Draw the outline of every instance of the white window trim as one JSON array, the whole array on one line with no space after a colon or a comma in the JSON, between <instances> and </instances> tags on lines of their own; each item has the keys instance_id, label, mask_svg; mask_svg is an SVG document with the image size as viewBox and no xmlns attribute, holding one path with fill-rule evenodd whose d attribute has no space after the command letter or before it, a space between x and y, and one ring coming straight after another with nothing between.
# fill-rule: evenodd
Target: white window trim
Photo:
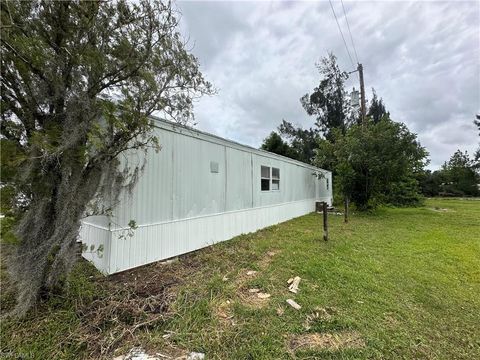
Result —
<instances>
[{"instance_id":1,"label":"white window trim","mask_svg":"<svg viewBox=\"0 0 480 360\"><path fill-rule=\"evenodd\" d=\"M263 192L278 192L281 190L280 183L281 183L280 168L275 168L276 169L278 170L278 178L273 178L273 168L275 167L270 166L262 165L260 167L260 175L261 183L263 179L264 180L269 180L269 188L268 190L264 190L260 189L262 193ZM268 178L262 176L262 169L263 167L269 169L269 176ZM278 181L278 189L273 189L272 186L274 180Z\"/></svg>"},{"instance_id":2,"label":"white window trim","mask_svg":"<svg viewBox=\"0 0 480 360\"><path fill-rule=\"evenodd\" d=\"M260 168L260 177L261 181L260 184L261 184L260 188L261 192L267 192L271 191L271 167L263 165L261 165ZM262 187L262 180L268 180L268 186L269 184L268 190L263 190ZM269 177L266 177L262 176L262 168L268 168L269 170Z\"/></svg>"},{"instance_id":3,"label":"white window trim","mask_svg":"<svg viewBox=\"0 0 480 360\"><path fill-rule=\"evenodd\" d=\"M281 187L280 186L281 183L280 168L274 168L278 170L278 177L276 178L273 177L273 171L274 167L271 167L271 187L270 185L271 191L276 191L274 192L280 191ZM274 180L278 181L278 189L273 189L272 185Z\"/></svg>"}]
</instances>

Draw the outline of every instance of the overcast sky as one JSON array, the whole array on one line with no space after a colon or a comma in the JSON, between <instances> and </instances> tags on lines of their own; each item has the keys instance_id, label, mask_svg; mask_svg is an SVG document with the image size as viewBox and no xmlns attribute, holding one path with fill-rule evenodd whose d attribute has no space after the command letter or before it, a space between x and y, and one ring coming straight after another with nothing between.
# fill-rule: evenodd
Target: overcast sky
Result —
<instances>
[{"instance_id":1,"label":"overcast sky","mask_svg":"<svg viewBox=\"0 0 480 360\"><path fill-rule=\"evenodd\" d=\"M299 98L313 89L320 79L314 64L330 51L337 55L341 69L349 71L353 69L328 1L281 2L181 1L176 4L182 14L181 31L188 38L192 51L199 59L204 76L219 90L217 95L202 98L195 106L197 128L258 148L264 139L284 119L304 127L312 127L314 119L308 116L300 105ZM394 120L406 123L430 153L431 169L438 168L457 149L468 150L471 155L480 140L473 122L475 113L480 111L480 2L439 2L343 1L359 59L364 66L367 94L370 98L372 86L383 99ZM354 57L341 2L332 2L353 58ZM356 77L352 77L348 86L358 86Z\"/></svg>"}]
</instances>

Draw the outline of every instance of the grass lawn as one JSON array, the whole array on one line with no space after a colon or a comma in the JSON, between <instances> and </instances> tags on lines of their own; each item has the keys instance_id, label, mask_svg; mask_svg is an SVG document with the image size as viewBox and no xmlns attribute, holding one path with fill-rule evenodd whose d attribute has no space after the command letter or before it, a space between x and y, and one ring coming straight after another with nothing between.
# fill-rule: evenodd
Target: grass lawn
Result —
<instances>
[{"instance_id":1,"label":"grass lawn","mask_svg":"<svg viewBox=\"0 0 480 360\"><path fill-rule=\"evenodd\" d=\"M420 208L386 208L369 215L354 214L349 223L344 225L342 216L330 216L330 242L322 241L321 215L312 214L190 254L171 264L155 264L104 279L85 263L79 264L69 282L68 291L44 302L23 321L1 320L1 357L22 354L27 358L51 359L58 358L112 358L125 353L134 345L142 346L151 354L159 353L179 356L188 351L204 352L207 359L280 359L284 358L343 359L379 358L384 359L480 359L480 201L432 199ZM299 291L296 295L288 291L287 279L301 276ZM2 291L2 308L6 309L12 302L8 291ZM289 297L302 306L296 311L285 302ZM271 295L263 300L251 289Z\"/></svg>"}]
</instances>

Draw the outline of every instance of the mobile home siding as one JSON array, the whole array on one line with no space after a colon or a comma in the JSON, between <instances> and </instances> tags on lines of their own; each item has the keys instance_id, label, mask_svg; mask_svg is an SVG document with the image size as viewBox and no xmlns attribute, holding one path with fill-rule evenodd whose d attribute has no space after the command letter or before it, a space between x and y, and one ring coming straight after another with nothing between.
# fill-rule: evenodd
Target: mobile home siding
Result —
<instances>
[{"instance_id":1,"label":"mobile home siding","mask_svg":"<svg viewBox=\"0 0 480 360\"><path fill-rule=\"evenodd\" d=\"M192 251L233 237L240 234L251 232L314 211L315 201L332 201L331 183L331 173L278 155L251 148L191 129L176 126L163 121L158 121L157 135L162 148L160 152L149 151L144 171L131 194L125 193L110 218L87 219L82 227L81 239L88 245L103 246L103 257L99 260L96 253L90 253L84 256L93 262L104 273L111 274ZM280 190L261 191L261 165L280 169ZM127 236L128 223L134 219L138 227L131 236ZM131 152L126 161L133 163L142 161L141 155ZM318 179L314 174L323 173L325 177ZM330 185L327 190L327 178Z\"/></svg>"}]
</instances>

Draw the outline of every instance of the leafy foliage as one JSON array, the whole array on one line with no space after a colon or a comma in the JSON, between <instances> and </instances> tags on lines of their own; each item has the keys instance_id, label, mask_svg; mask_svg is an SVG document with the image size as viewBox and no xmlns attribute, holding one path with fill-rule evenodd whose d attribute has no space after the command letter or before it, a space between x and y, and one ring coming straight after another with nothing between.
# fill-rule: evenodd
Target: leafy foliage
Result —
<instances>
[{"instance_id":1,"label":"leafy foliage","mask_svg":"<svg viewBox=\"0 0 480 360\"><path fill-rule=\"evenodd\" d=\"M294 154L289 144L285 142L279 134L274 131L272 131L269 136L265 138L261 146L261 149L292 158L294 158Z\"/></svg>"},{"instance_id":2,"label":"leafy foliage","mask_svg":"<svg viewBox=\"0 0 480 360\"><path fill-rule=\"evenodd\" d=\"M372 88L372 92L373 96L366 116L370 117L371 121L376 124L377 123L381 120L385 118L390 118L390 113L387 111L382 98L378 98L376 92L374 88Z\"/></svg>"},{"instance_id":3,"label":"leafy foliage","mask_svg":"<svg viewBox=\"0 0 480 360\"><path fill-rule=\"evenodd\" d=\"M470 159L468 153L457 150L451 157L449 161L444 163L441 169L433 172L426 170L420 173L417 177L423 194L427 196L480 196L480 191L479 187L480 181L480 175L478 172L478 167L474 159Z\"/></svg>"},{"instance_id":4,"label":"leafy foliage","mask_svg":"<svg viewBox=\"0 0 480 360\"><path fill-rule=\"evenodd\" d=\"M292 157L300 161L307 163L312 163L315 155L314 150L318 141L320 137L318 131L312 128L306 129L299 127L295 127L289 122L283 120L281 125L279 127L280 134L286 138L289 142L291 149L293 153Z\"/></svg>"},{"instance_id":5,"label":"leafy foliage","mask_svg":"<svg viewBox=\"0 0 480 360\"><path fill-rule=\"evenodd\" d=\"M178 23L170 2L140 0L134 3L123 0L112 2L88 1L5 1L1 2L1 65L2 87L1 101L2 167L2 202L7 208L2 210L19 223L11 233L19 242L12 254L9 268L18 284L19 296L15 313L22 315L34 304L40 292L47 293L62 283L75 258L75 246L81 218L86 214L106 213L114 204L121 190L133 186L144 164L119 163L119 156L131 149L147 151L150 147L159 151L158 141L151 131L154 125L149 115L156 111L168 118L184 122L192 117L192 98L213 91L200 72L197 59L186 51L184 42L176 29Z\"/></svg>"},{"instance_id":6,"label":"leafy foliage","mask_svg":"<svg viewBox=\"0 0 480 360\"><path fill-rule=\"evenodd\" d=\"M296 128L290 123L284 120L279 127L279 134L274 132L264 141L262 148L331 170L335 178L334 193L348 197L362 210L374 208L382 202L400 206L417 204L422 200L419 191L418 179L426 161L427 152L418 142L415 134L410 133L406 126L392 121L383 101L372 88L373 95L367 114L367 121L364 127L359 124L359 111L351 106L345 87L345 81L349 76L340 70L334 55L330 53L327 57L323 58L317 66L322 77L319 84L311 94L304 95L300 100L308 114L316 117L315 127L310 129Z\"/></svg>"},{"instance_id":7,"label":"leafy foliage","mask_svg":"<svg viewBox=\"0 0 480 360\"><path fill-rule=\"evenodd\" d=\"M349 75L345 72L341 71L337 63L335 55L329 52L328 56L321 59L320 63L317 64L317 68L322 77L321 81L311 94L305 94L300 100L308 115L316 117L316 126L323 134L327 139L332 140L334 129L340 129L341 132L345 132L351 122L349 116L349 104L344 84Z\"/></svg>"},{"instance_id":8,"label":"leafy foliage","mask_svg":"<svg viewBox=\"0 0 480 360\"><path fill-rule=\"evenodd\" d=\"M368 126L354 125L344 134L337 130L334 141L322 140L316 157L317 165L321 167L332 166L336 173L336 184L343 195L349 197L359 209L365 210L374 208L381 203L389 203L395 205L409 205L418 203L420 199L418 195L418 185L415 175L423 168L426 163L427 152L418 142L415 134L411 133L404 124L394 122L387 119L383 119L377 123L369 122Z\"/></svg>"},{"instance_id":9,"label":"leafy foliage","mask_svg":"<svg viewBox=\"0 0 480 360\"><path fill-rule=\"evenodd\" d=\"M443 174L445 182L443 186L443 192L447 194L476 196L480 194L478 186L480 182L480 175L474 170L474 163L470 158L467 152L462 152L458 150L451 156L450 160L443 165L441 170Z\"/></svg>"},{"instance_id":10,"label":"leafy foliage","mask_svg":"<svg viewBox=\"0 0 480 360\"><path fill-rule=\"evenodd\" d=\"M477 149L474 154L474 163L475 161L474 167L478 170L476 171L480 171L480 142L479 145ZM476 119L474 120L474 124L477 126L479 133L478 133L480 137L480 114L476 114Z\"/></svg>"},{"instance_id":11,"label":"leafy foliage","mask_svg":"<svg viewBox=\"0 0 480 360\"><path fill-rule=\"evenodd\" d=\"M317 129L304 129L300 127L294 127L292 123L283 120L278 129L278 133L274 131L266 138L265 138L261 148L268 151L307 163L312 164L314 160L315 152L315 148L320 137Z\"/></svg>"}]
</instances>

